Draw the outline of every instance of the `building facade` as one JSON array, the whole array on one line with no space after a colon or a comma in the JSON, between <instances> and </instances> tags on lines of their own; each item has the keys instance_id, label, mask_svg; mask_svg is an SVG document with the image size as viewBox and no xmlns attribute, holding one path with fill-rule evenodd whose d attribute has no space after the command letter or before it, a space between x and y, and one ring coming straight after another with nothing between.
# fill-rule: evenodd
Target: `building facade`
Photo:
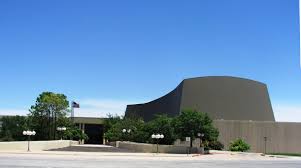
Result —
<instances>
[{"instance_id":1,"label":"building facade","mask_svg":"<svg viewBox=\"0 0 301 168\"><path fill-rule=\"evenodd\" d=\"M266 152L270 153L275 152L296 153L300 153L301 149L300 141L301 137L301 123L283 122L276 122L274 116L267 87L264 83L252 80L234 77L220 76L213 76L209 77L202 77L187 79L183 80L173 91L162 97L146 103L130 105L127 106L125 116L136 116L141 117L145 120L148 121L154 118L156 114L165 114L172 117L180 114L183 109L191 109L207 113L214 121L214 125L219 131L219 141L225 145L225 149L228 149L230 142L238 138L242 138L250 144L252 152Z\"/></svg>"},{"instance_id":2,"label":"building facade","mask_svg":"<svg viewBox=\"0 0 301 168\"><path fill-rule=\"evenodd\" d=\"M162 97L147 103L141 104L128 105L126 111L125 116L129 116L131 115L141 117L147 121L151 120L156 114L165 114L172 117L180 114L183 109L191 109L207 113L212 119L221 120L219 119L228 120L242 120L265 121L275 121L273 112L268 92L267 86L263 83L247 79L223 76L212 76L210 77L203 77L187 79L183 80L173 91Z\"/></svg>"},{"instance_id":3,"label":"building facade","mask_svg":"<svg viewBox=\"0 0 301 168\"><path fill-rule=\"evenodd\" d=\"M104 142L104 118L99 118L81 117L74 117L74 122L79 129L89 137L86 141L82 141L81 143L90 144L103 144Z\"/></svg>"}]
</instances>

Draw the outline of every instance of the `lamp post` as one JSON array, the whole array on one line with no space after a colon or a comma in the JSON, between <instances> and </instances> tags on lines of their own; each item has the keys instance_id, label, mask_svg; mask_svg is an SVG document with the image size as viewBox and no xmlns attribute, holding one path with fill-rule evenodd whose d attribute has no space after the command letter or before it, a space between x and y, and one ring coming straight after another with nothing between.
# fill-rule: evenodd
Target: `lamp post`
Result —
<instances>
[{"instance_id":1,"label":"lamp post","mask_svg":"<svg viewBox=\"0 0 301 168\"><path fill-rule=\"evenodd\" d=\"M163 139L164 137L164 135L162 134L152 134L151 138L154 139L158 140L157 141L157 155L159 151L158 150L158 145L159 139Z\"/></svg>"},{"instance_id":2,"label":"lamp post","mask_svg":"<svg viewBox=\"0 0 301 168\"><path fill-rule=\"evenodd\" d=\"M266 149L267 137L264 137L264 143L265 141L264 148L264 154L266 154Z\"/></svg>"},{"instance_id":3,"label":"lamp post","mask_svg":"<svg viewBox=\"0 0 301 168\"><path fill-rule=\"evenodd\" d=\"M23 131L23 135L27 136L28 138L28 146L27 151L30 152L30 136L32 136L36 135L36 132L35 131L31 131L27 130L28 131Z\"/></svg>"},{"instance_id":4,"label":"lamp post","mask_svg":"<svg viewBox=\"0 0 301 168\"><path fill-rule=\"evenodd\" d=\"M66 131L66 127L57 127L57 131L59 131L61 135L61 141L62 139L62 132L65 131Z\"/></svg>"},{"instance_id":5,"label":"lamp post","mask_svg":"<svg viewBox=\"0 0 301 168\"><path fill-rule=\"evenodd\" d=\"M204 137L204 133L199 133L197 134L200 139L200 154L202 154L204 152L202 142L202 138Z\"/></svg>"},{"instance_id":6,"label":"lamp post","mask_svg":"<svg viewBox=\"0 0 301 168\"><path fill-rule=\"evenodd\" d=\"M129 135L131 133L131 129L122 129L123 137L123 141L125 139L125 135L128 133Z\"/></svg>"}]
</instances>

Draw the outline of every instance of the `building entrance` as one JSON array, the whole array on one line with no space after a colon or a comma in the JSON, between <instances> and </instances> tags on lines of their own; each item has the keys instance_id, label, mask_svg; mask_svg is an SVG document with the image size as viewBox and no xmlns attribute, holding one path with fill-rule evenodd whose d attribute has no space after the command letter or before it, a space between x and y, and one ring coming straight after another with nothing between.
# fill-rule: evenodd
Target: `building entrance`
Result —
<instances>
[{"instance_id":1,"label":"building entrance","mask_svg":"<svg viewBox=\"0 0 301 168\"><path fill-rule=\"evenodd\" d=\"M85 124L85 128L84 132L86 133L89 138L88 140L85 140L85 144L103 144L103 125L95 124Z\"/></svg>"}]
</instances>

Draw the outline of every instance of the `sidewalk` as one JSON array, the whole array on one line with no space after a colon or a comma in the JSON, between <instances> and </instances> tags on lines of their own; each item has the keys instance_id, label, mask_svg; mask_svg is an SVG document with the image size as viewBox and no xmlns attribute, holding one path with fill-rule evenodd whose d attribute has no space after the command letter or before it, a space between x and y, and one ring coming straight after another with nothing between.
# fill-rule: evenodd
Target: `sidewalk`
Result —
<instances>
[{"instance_id":1,"label":"sidewalk","mask_svg":"<svg viewBox=\"0 0 301 168\"><path fill-rule=\"evenodd\" d=\"M58 151L34 151L30 152L22 151L0 151L0 155L19 155L31 157L30 156L51 157L61 157L62 155L66 157L85 158L97 159L98 158L117 158L115 157L126 159L130 159L128 160L135 159L168 160L226 160L255 160L253 161L260 160L275 160L273 161L280 160L301 160L301 157L278 156L271 156L269 155L263 156L259 153L242 153L238 152L220 151L211 151L211 154L207 155L201 155L193 154L189 155L185 154L172 154L158 153L160 154L152 153L123 153L113 152L115 153L107 152L80 152Z\"/></svg>"}]
</instances>

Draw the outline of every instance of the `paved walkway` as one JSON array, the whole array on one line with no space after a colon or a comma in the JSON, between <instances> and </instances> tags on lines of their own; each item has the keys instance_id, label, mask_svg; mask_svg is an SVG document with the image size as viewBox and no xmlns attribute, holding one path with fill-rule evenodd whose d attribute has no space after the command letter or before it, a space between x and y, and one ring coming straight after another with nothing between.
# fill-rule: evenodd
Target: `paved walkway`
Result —
<instances>
[{"instance_id":1,"label":"paved walkway","mask_svg":"<svg viewBox=\"0 0 301 168\"><path fill-rule=\"evenodd\" d=\"M259 154L245 154L226 152L217 152L211 155L201 155L203 156L193 155L161 154L139 153L97 152L74 152L52 151L43 151L39 152L9 152L11 153L0 152L0 167L11 168L84 168L115 168L119 167L128 168L151 168L155 167L160 168L201 168L242 168L240 167L249 168L253 167L276 168L284 168L288 167L301 168L301 159L290 157L280 158L264 156L260 156Z\"/></svg>"}]
</instances>

